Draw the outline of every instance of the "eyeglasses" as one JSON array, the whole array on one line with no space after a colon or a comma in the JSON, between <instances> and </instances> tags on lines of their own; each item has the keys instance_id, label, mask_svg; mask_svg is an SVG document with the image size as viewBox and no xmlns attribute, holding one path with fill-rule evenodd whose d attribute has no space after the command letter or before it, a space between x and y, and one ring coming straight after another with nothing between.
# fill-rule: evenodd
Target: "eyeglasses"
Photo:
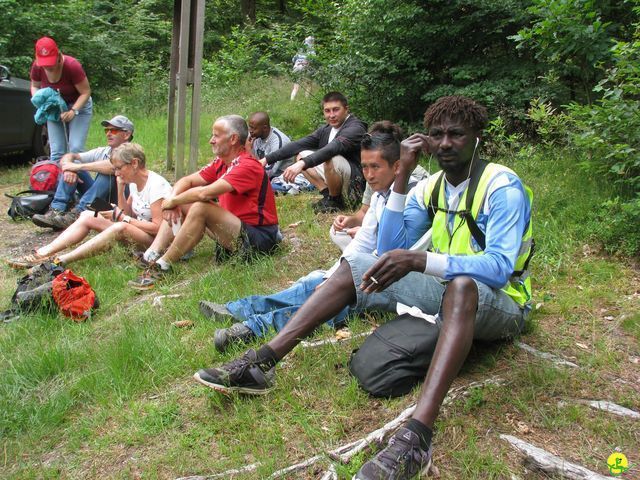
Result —
<instances>
[{"instance_id":1,"label":"eyeglasses","mask_svg":"<svg viewBox=\"0 0 640 480\"><path fill-rule=\"evenodd\" d=\"M123 131L123 130L115 128L104 128L105 134L110 134L114 135L118 133Z\"/></svg>"}]
</instances>

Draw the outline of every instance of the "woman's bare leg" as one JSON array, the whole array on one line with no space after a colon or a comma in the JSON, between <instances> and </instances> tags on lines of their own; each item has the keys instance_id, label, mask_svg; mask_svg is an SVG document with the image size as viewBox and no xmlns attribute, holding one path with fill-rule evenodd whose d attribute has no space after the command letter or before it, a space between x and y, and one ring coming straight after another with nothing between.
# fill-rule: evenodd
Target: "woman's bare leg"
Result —
<instances>
[{"instance_id":1,"label":"woman's bare leg","mask_svg":"<svg viewBox=\"0 0 640 480\"><path fill-rule=\"evenodd\" d=\"M36 250L38 255L48 256L56 253L76 244L85 238L91 230L102 231L110 227L114 223L99 215L95 218L93 212L86 212L82 213L78 219L50 243Z\"/></svg>"}]
</instances>

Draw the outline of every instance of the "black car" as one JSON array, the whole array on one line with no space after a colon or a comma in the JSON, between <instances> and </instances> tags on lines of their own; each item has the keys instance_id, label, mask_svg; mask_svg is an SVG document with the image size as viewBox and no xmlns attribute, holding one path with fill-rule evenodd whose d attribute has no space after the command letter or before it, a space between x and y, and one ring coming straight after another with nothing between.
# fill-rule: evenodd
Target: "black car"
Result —
<instances>
[{"instance_id":1,"label":"black car","mask_svg":"<svg viewBox=\"0 0 640 480\"><path fill-rule=\"evenodd\" d=\"M8 68L0 65L0 154L18 153L23 152L33 157L48 155L48 146L46 125L36 125L34 120L35 108L31 102L30 81L12 77Z\"/></svg>"}]
</instances>

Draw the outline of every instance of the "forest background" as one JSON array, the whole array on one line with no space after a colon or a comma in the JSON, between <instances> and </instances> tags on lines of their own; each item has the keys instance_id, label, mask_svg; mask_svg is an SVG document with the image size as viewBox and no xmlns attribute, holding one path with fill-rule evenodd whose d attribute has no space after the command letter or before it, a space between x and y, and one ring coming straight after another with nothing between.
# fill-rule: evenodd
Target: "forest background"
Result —
<instances>
[{"instance_id":1,"label":"forest background","mask_svg":"<svg viewBox=\"0 0 640 480\"><path fill-rule=\"evenodd\" d=\"M212 156L207 143L212 120L222 114L268 110L276 126L297 139L323 122L318 102L326 90L338 89L348 95L353 112L369 123L385 118L401 123L407 133L422 130L421 118L426 106L442 94L468 94L489 107L491 123L483 139L482 155L514 169L534 191L535 256L533 260L534 308L520 341L573 362L579 367L562 367L528 354L515 342L475 346L453 389L467 391L445 407L437 423L434 459L443 480L480 478L541 480L549 476L531 471L497 435L507 432L602 474L608 474L607 458L614 450L626 453L634 468L619 478L636 478L640 472L640 431L635 420L595 411L580 401L601 398L640 412L640 196L640 0L616 1L559 0L391 1L386 0L296 1L208 0L206 4L203 91L199 166ZM172 478L195 474L211 475L252 464L258 469L242 478L267 478L275 471L353 441L393 419L417 397L417 389L402 399L372 399L359 388L346 367L350 353L384 317L374 314L350 320L351 337L343 343L296 349L279 368L277 387L266 399L219 395L191 381L195 370L235 358L244 347L217 354L210 345L213 330L227 325L203 318L198 312L199 299L223 302L248 295L275 292L315 268L327 268L339 254L326 235L332 215L313 215L308 195L277 197L278 215L286 239L278 253L251 264L211 261L211 239L196 247L194 259L176 265L176 273L149 295L137 296L126 284L140 273L126 246L73 265L95 288L102 305L91 320L77 325L54 312L34 312L0 329L0 478ZM136 123L136 140L144 146L151 168L172 178L165 169L166 111L172 2L165 0L66 0L52 1L0 0L0 61L18 77L27 78L35 40L45 34L55 37L63 51L81 60L92 84L95 109L87 147L104 144L101 120L122 112ZM52 238L28 222L15 222L0 217L0 256L20 255ZM303 92L291 103L291 59L310 33L317 39L308 98ZM284 478L317 479L333 464L341 480L350 478L372 452L370 448L345 465L325 456L317 464ZM26 187L29 165L0 165L0 194L18 192ZM0 296L7 304L21 274L0 263ZM331 337L334 331L322 327L314 339ZM471 388L472 382L498 378L499 382ZM175 328L175 320L190 320L192 328ZM8 198L0 195L0 209L7 210Z\"/></svg>"},{"instance_id":2,"label":"forest background","mask_svg":"<svg viewBox=\"0 0 640 480\"><path fill-rule=\"evenodd\" d=\"M291 59L307 35L315 35L317 45L312 74L321 91L338 90L346 93L355 112L368 122L386 118L417 129L425 106L444 94L467 94L489 107L493 121L489 134L507 137L511 144L524 140L569 147L589 174L603 176L617 185L612 198L604 198L597 216L608 219L606 233L598 232L608 249L639 252L640 233L628 232L628 225L638 225L640 206L640 110L638 104L640 69L639 0L411 0L399 2L384 0L239 0L210 0L206 2L203 79L205 87L229 86L246 79L290 75ZM78 58L87 70L98 104L124 97L129 108L154 112L165 111L173 3L168 0L66 0L62 1L0 0L0 58L16 76L27 78L36 38L47 33L58 40L64 51Z\"/></svg>"}]
</instances>

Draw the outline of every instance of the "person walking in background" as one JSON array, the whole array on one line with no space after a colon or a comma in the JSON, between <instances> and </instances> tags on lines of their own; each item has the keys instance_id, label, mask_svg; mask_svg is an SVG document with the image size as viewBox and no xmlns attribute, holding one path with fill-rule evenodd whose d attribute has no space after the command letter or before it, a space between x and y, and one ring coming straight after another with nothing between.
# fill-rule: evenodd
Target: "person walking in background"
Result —
<instances>
[{"instance_id":1,"label":"person walking in background","mask_svg":"<svg viewBox=\"0 0 640 480\"><path fill-rule=\"evenodd\" d=\"M35 59L30 70L31 88L31 95L35 94L39 89L48 87L57 90L69 109L60 113L59 121L48 119L47 125L50 147L50 159L58 162L65 153L76 153L83 152L92 116L92 107L91 90L87 76L82 66L78 60L61 52L53 38L43 37L36 42L35 49Z\"/></svg>"},{"instance_id":2,"label":"person walking in background","mask_svg":"<svg viewBox=\"0 0 640 480\"><path fill-rule=\"evenodd\" d=\"M293 64L293 74L295 79L291 93L290 100L294 100L300 88L300 84L304 75L304 72L308 67L310 63L310 56L315 55L315 50L314 48L315 40L313 36L309 36L304 39L303 48L292 58ZM309 96L309 91L305 90L305 95Z\"/></svg>"}]
</instances>

